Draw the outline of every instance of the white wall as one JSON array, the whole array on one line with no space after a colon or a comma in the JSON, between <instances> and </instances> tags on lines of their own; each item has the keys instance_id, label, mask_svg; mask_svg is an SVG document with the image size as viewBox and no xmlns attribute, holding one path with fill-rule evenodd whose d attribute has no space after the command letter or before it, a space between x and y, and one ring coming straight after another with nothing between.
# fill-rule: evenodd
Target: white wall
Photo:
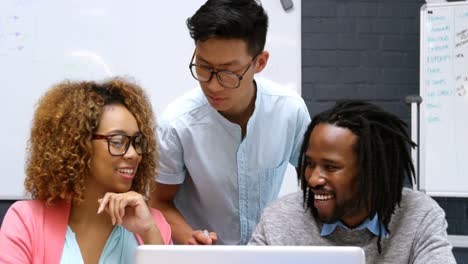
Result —
<instances>
[{"instance_id":1,"label":"white wall","mask_svg":"<svg viewBox=\"0 0 468 264\"><path fill-rule=\"evenodd\" d=\"M68 1L50 0L0 0L0 87L3 99L0 105L1 139L0 158L2 162L2 184L0 184L0 199L18 199L23 197L25 149L35 104L40 96L53 84L64 79L100 79L116 75L123 75L132 77L149 92L156 114L161 113L168 103L186 91L198 85L189 74L188 66L194 46L185 25L185 20L195 12L204 0L182 1L165 1L143 0L136 1L120 0L72 0ZM294 1L295 7L287 12L283 10L279 0L264 0L263 4L270 17L270 25L266 48L271 53L269 64L261 76L300 92L301 78L301 0ZM296 176L288 174L282 194L296 190Z\"/></svg>"}]
</instances>

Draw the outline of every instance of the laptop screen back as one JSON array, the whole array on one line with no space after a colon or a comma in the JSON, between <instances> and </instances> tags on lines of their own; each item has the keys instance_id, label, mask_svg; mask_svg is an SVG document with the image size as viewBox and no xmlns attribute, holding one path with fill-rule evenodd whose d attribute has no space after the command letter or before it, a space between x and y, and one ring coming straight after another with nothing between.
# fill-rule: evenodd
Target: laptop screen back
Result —
<instances>
[{"instance_id":1,"label":"laptop screen back","mask_svg":"<svg viewBox=\"0 0 468 264\"><path fill-rule=\"evenodd\" d=\"M177 245L171 246L149 245L142 245L137 248L135 259L135 264L165 263L178 264L196 263L211 264L256 264L260 263L271 264L283 264L287 263L302 264L320 263L335 264L365 264L365 259L364 252L360 247L300 246L189 246Z\"/></svg>"}]
</instances>

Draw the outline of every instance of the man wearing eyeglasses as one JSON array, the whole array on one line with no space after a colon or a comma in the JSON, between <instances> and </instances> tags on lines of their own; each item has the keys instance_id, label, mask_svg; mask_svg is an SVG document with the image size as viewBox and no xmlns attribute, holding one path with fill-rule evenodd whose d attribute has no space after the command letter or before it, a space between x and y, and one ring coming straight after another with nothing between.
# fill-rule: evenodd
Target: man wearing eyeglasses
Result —
<instances>
[{"instance_id":1,"label":"man wearing eyeglasses","mask_svg":"<svg viewBox=\"0 0 468 264\"><path fill-rule=\"evenodd\" d=\"M303 99L293 91L253 79L254 75L262 71L268 62L269 54L264 48L267 30L268 18L262 6L254 0L209 0L186 22L191 35L195 42L195 49L189 65L191 74L199 83L201 88L192 91L173 102L161 117L158 131L161 160L159 173L152 196L152 205L161 210L171 226L175 242L182 244L247 244L263 208L278 196L283 177L288 163L297 165L300 145L310 117Z\"/></svg>"}]
</instances>

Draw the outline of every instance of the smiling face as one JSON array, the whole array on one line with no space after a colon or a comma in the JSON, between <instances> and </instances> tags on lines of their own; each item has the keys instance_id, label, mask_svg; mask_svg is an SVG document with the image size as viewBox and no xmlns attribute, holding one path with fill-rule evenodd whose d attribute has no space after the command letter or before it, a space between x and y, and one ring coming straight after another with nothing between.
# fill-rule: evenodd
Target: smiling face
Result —
<instances>
[{"instance_id":1,"label":"smiling face","mask_svg":"<svg viewBox=\"0 0 468 264\"><path fill-rule=\"evenodd\" d=\"M357 155L354 146L357 140L357 136L349 129L321 123L314 128L309 139L309 144L305 156L307 166L305 172L305 177L314 195L314 208L312 208L321 221L327 223L331 223L340 220L351 227L357 226L364 221L367 216L367 209L356 207L359 196L357 188L358 168Z\"/></svg>"},{"instance_id":2,"label":"smiling face","mask_svg":"<svg viewBox=\"0 0 468 264\"><path fill-rule=\"evenodd\" d=\"M255 59L248 53L246 42L240 39L228 39L212 38L205 41L197 41L194 62L199 65L210 67L216 70L225 70L233 72L240 76L245 72L238 88L231 89L222 87L214 75L209 82L199 82L202 90L211 106L221 113L229 115L235 115L245 111L255 97L254 74L261 71L266 65L268 58L268 53L264 51L259 54Z\"/></svg>"},{"instance_id":3,"label":"smiling face","mask_svg":"<svg viewBox=\"0 0 468 264\"><path fill-rule=\"evenodd\" d=\"M87 190L94 190L98 193L102 194L106 192L125 192L129 191L138 168L139 163L143 157L137 154L131 143L126 153L122 156L112 156L108 150L108 143L106 139L92 140L93 152L91 158L90 176L87 183ZM132 136L140 133L139 127L135 118L125 106L118 104L112 104L104 107L96 134L107 135L111 135L120 134Z\"/></svg>"}]
</instances>

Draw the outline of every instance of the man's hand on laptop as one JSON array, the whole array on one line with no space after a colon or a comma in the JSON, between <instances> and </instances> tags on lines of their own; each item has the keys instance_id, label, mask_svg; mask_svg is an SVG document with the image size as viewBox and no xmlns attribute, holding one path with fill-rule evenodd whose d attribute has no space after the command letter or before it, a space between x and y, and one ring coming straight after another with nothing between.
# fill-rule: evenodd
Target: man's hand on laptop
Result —
<instances>
[{"instance_id":1,"label":"man's hand on laptop","mask_svg":"<svg viewBox=\"0 0 468 264\"><path fill-rule=\"evenodd\" d=\"M214 232L209 232L206 230L195 230L197 231L193 231L192 236L188 241L189 246L190 245L211 245L216 244L217 238L217 234Z\"/></svg>"}]
</instances>

